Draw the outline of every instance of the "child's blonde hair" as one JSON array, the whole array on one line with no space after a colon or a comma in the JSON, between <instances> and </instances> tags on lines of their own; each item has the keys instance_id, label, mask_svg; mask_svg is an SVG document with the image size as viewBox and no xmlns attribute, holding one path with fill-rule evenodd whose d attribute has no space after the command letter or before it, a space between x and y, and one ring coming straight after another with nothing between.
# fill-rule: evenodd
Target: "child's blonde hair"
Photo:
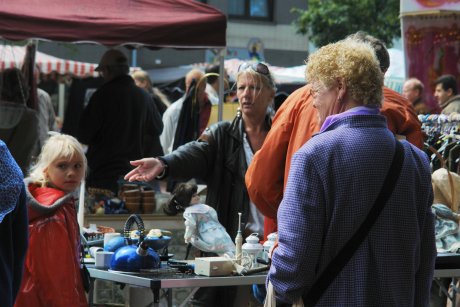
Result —
<instances>
[{"instance_id":1,"label":"child's blonde hair","mask_svg":"<svg viewBox=\"0 0 460 307\"><path fill-rule=\"evenodd\" d=\"M42 150L35 164L31 169L29 177L30 177L31 181L45 186L47 183L47 179L44 170L49 167L49 165L58 159L70 159L76 156L81 157L83 161L83 165L85 176L87 169L87 160L82 146L77 139L69 135L63 134L54 134L46 141L42 148Z\"/></svg>"}]
</instances>

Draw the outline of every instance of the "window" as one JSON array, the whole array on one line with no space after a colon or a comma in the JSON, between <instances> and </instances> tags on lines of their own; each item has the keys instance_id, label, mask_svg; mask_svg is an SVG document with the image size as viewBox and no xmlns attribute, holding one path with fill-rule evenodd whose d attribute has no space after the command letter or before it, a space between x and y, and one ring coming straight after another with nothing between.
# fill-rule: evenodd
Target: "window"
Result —
<instances>
[{"instance_id":1,"label":"window","mask_svg":"<svg viewBox=\"0 0 460 307\"><path fill-rule=\"evenodd\" d=\"M273 0L229 0L228 3L229 13L229 17L239 19L264 20L269 21L273 21Z\"/></svg>"}]
</instances>

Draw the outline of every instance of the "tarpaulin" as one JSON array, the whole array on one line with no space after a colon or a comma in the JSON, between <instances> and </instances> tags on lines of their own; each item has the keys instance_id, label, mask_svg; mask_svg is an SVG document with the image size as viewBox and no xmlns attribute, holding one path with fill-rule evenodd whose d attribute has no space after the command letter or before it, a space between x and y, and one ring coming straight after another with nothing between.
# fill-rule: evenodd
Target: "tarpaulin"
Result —
<instances>
[{"instance_id":1,"label":"tarpaulin","mask_svg":"<svg viewBox=\"0 0 460 307\"><path fill-rule=\"evenodd\" d=\"M217 9L197 1L187 0L71 0L0 0L0 37L9 40L42 39L65 42L96 42L107 46L126 45L145 45L159 47L190 48L217 48L226 46L226 16Z\"/></svg>"}]
</instances>

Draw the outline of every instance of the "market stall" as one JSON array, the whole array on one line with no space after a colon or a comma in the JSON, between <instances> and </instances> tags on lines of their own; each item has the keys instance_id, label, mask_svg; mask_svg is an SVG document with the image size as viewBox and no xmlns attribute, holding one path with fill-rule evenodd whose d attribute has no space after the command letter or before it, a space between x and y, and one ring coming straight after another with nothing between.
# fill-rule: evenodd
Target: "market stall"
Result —
<instances>
[{"instance_id":1,"label":"market stall","mask_svg":"<svg viewBox=\"0 0 460 307\"><path fill-rule=\"evenodd\" d=\"M429 107L437 108L437 103L433 97L434 87L433 82L442 75L447 74L451 74L455 76L459 79L460 73L460 26L459 20L460 14L460 1L454 1L408 0L401 0L400 10L401 14L402 37L404 49L406 74L407 78L414 77L422 81L425 87L424 95L424 99Z\"/></svg>"},{"instance_id":2,"label":"market stall","mask_svg":"<svg viewBox=\"0 0 460 307\"><path fill-rule=\"evenodd\" d=\"M223 73L223 50L226 45L226 16L215 8L197 1L179 0L154 0L138 1L120 0L114 5L113 1L107 0L98 1L84 0L76 2L69 0L47 0L36 2L32 2L25 0L18 0L0 7L0 38L14 41L21 40L38 39L78 43L96 43L111 47L124 45L134 49L143 46L154 48L170 47L175 48L189 48L220 49L221 59L220 73ZM223 81L220 85L223 90Z\"/></svg>"},{"instance_id":3,"label":"market stall","mask_svg":"<svg viewBox=\"0 0 460 307\"><path fill-rule=\"evenodd\" d=\"M211 286L245 285L260 284L265 284L267 272L258 273L253 275L243 276L235 276L213 277L200 276L184 273L171 271L167 272L161 272L161 270L154 272L145 272L137 274L133 274L118 272L112 272L108 270L89 268L92 280L91 290L94 291L94 280L106 280L118 283L122 285L128 285L146 288L150 288L153 300L148 303L153 303L153 306L159 306L160 290L165 290L167 294L167 306L173 306L171 293L173 288L191 288ZM434 274L434 278L452 277L456 281L460 276L460 269L454 269L436 268ZM90 306L93 306L94 301L90 300Z\"/></svg>"},{"instance_id":4,"label":"market stall","mask_svg":"<svg viewBox=\"0 0 460 307\"><path fill-rule=\"evenodd\" d=\"M224 50L226 43L226 16L215 8L196 1L180 0L150 0L140 1L120 0L115 3L110 0L93 1L89 0L76 1L68 0L48 0L38 1L17 0L0 7L0 38L13 41L24 40L51 40L60 42L89 43L101 44L109 47L122 46L133 48L144 46L151 48L169 47L186 49L191 48L210 48ZM223 73L223 60L220 68Z\"/></svg>"},{"instance_id":5,"label":"market stall","mask_svg":"<svg viewBox=\"0 0 460 307\"><path fill-rule=\"evenodd\" d=\"M147 303L153 303L153 306L160 306L160 290L167 290L167 307L173 306L172 297L172 288L188 288L225 286L242 285L264 284L266 279L266 273L261 273L245 276L232 276L214 277L200 276L187 273L183 273L176 271L166 271L156 270L156 271L133 274L93 268L88 269L92 277L91 292L94 288L94 280L106 280L116 282L121 284L149 288L152 292L153 300ZM93 306L93 301L90 299L90 306Z\"/></svg>"}]
</instances>

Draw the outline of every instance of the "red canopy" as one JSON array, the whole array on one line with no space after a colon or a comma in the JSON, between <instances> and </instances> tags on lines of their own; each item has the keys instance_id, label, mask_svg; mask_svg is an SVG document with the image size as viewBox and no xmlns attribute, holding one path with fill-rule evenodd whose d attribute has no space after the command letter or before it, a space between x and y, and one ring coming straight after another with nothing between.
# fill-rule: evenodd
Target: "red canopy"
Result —
<instances>
[{"instance_id":1,"label":"red canopy","mask_svg":"<svg viewBox=\"0 0 460 307\"><path fill-rule=\"evenodd\" d=\"M109 46L136 44L160 47L191 48L209 48L224 47L226 43L226 16L213 7L196 1L188 0L43 0L16 0L12 1L0 0L0 37L10 40L22 40L34 38L66 42L94 42Z\"/></svg>"}]
</instances>

